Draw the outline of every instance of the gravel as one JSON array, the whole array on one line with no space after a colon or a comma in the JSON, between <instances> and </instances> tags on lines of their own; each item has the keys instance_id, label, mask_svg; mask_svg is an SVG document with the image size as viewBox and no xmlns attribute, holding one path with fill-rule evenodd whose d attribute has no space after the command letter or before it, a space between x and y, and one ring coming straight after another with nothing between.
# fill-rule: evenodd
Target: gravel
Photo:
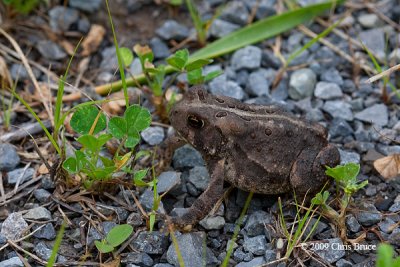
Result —
<instances>
[{"instance_id":1,"label":"gravel","mask_svg":"<svg viewBox=\"0 0 400 267\"><path fill-rule=\"evenodd\" d=\"M183 40L189 36L189 30L185 25L181 24L174 20L168 20L164 22L164 23L160 28L156 30L157 35L164 40L169 40L173 39L179 41Z\"/></svg>"},{"instance_id":2,"label":"gravel","mask_svg":"<svg viewBox=\"0 0 400 267\"><path fill-rule=\"evenodd\" d=\"M5 143L1 144L0 145L0 171L12 171L15 167L19 165L20 161L20 158L17 153L16 148L12 145Z\"/></svg>"},{"instance_id":3,"label":"gravel","mask_svg":"<svg viewBox=\"0 0 400 267\"><path fill-rule=\"evenodd\" d=\"M365 122L371 123L377 126L386 126L388 123L388 109L386 105L382 104L376 104L359 112L355 114L354 118Z\"/></svg>"},{"instance_id":4,"label":"gravel","mask_svg":"<svg viewBox=\"0 0 400 267\"><path fill-rule=\"evenodd\" d=\"M291 99L297 100L304 99L304 98L312 96L315 88L316 82L316 74L310 69L299 69L292 73L289 83L289 95Z\"/></svg>"},{"instance_id":5,"label":"gravel","mask_svg":"<svg viewBox=\"0 0 400 267\"><path fill-rule=\"evenodd\" d=\"M247 46L234 52L231 59L231 65L234 70L237 71L241 69L246 69L251 70L259 68L261 64L262 52L260 48L256 46Z\"/></svg>"},{"instance_id":6,"label":"gravel","mask_svg":"<svg viewBox=\"0 0 400 267\"><path fill-rule=\"evenodd\" d=\"M33 168L26 168L28 169L22 168L18 168L7 173L7 180L8 184L13 185L17 184L22 184L27 181L33 178L35 171Z\"/></svg>"},{"instance_id":7,"label":"gravel","mask_svg":"<svg viewBox=\"0 0 400 267\"><path fill-rule=\"evenodd\" d=\"M206 265L213 265L217 263L217 259L209 248L205 248L205 257L203 250L203 241L205 237L205 232L193 232L191 233L187 233L176 237L177 241L185 266L202 266L204 261ZM177 255L173 244L171 244L167 252L167 259L170 264L177 266L179 265Z\"/></svg>"},{"instance_id":8,"label":"gravel","mask_svg":"<svg viewBox=\"0 0 400 267\"><path fill-rule=\"evenodd\" d=\"M20 213L15 212L10 214L2 224L0 233L6 237L7 239L16 240L22 237L24 233L28 226L27 222L24 219Z\"/></svg>"}]
</instances>

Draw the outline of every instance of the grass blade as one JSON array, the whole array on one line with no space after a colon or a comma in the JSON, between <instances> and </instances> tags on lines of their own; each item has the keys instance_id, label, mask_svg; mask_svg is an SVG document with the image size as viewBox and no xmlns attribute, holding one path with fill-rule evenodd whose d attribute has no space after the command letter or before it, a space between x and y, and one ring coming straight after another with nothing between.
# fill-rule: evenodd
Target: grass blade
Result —
<instances>
[{"instance_id":1,"label":"grass blade","mask_svg":"<svg viewBox=\"0 0 400 267\"><path fill-rule=\"evenodd\" d=\"M46 127L38 116L35 112L23 98L19 96L16 92L12 92L15 98L17 98L28 110L37 121L38 122L48 138L59 155L61 155L61 150L57 143L54 139L53 137L47 129Z\"/></svg>"},{"instance_id":2,"label":"grass blade","mask_svg":"<svg viewBox=\"0 0 400 267\"><path fill-rule=\"evenodd\" d=\"M116 54L117 56L119 69L121 77L121 85L124 90L124 95L127 109L129 106L129 99L127 89L127 83L125 77L124 64L121 55L116 35L112 18L110 10L108 3L108 0L106 0L106 5L109 19L113 35L114 43L116 50ZM109 93L109 92L110 91L106 92Z\"/></svg>"},{"instance_id":3,"label":"grass blade","mask_svg":"<svg viewBox=\"0 0 400 267\"><path fill-rule=\"evenodd\" d=\"M230 34L212 43L204 48L193 54L189 61L191 62L201 58L214 58L233 51L245 46L259 42L291 29L321 14L328 9L344 1L331 1L305 7L290 11L258 21L252 24Z\"/></svg>"},{"instance_id":4,"label":"grass blade","mask_svg":"<svg viewBox=\"0 0 400 267\"><path fill-rule=\"evenodd\" d=\"M62 224L60 229L57 235L51 255L46 266L47 267L52 267L54 264L56 260L56 256L58 251L61 244L65 229L66 225L65 220Z\"/></svg>"},{"instance_id":5,"label":"grass blade","mask_svg":"<svg viewBox=\"0 0 400 267\"><path fill-rule=\"evenodd\" d=\"M65 72L63 76L61 76L59 81L57 94L55 107L54 120L54 125L59 125L59 122L61 114L62 104L62 100L64 92L65 82L67 76L73 59L83 39L84 38L81 38L76 46L72 55L69 61ZM54 138L58 138L57 137L59 129L60 128L54 127L54 131L53 134Z\"/></svg>"},{"instance_id":6,"label":"grass blade","mask_svg":"<svg viewBox=\"0 0 400 267\"><path fill-rule=\"evenodd\" d=\"M321 14L326 10L343 2L343 0L338 1L330 1L309 6L266 18L232 33L220 39L197 51L189 59L189 63L199 59L209 59L217 57L233 51L244 46L256 43L263 40L274 36L291 29L296 26L310 20L315 17ZM111 84L107 84L96 87L96 92L103 95L108 93L111 91L116 91L122 88L125 81L120 80ZM142 74L126 80L126 86L135 86L135 82L144 83L146 80L145 76ZM166 73L170 73L175 70L171 67L166 67Z\"/></svg>"},{"instance_id":7,"label":"grass blade","mask_svg":"<svg viewBox=\"0 0 400 267\"><path fill-rule=\"evenodd\" d=\"M250 192L245 202L245 204L242 210L237 223L235 227L233 235L231 239L231 242L226 255L222 264L221 263L221 267L227 267L229 262L230 257L233 251L233 247L234 243L236 240L240 230L241 225L243 221L245 215L247 211L254 193L252 192Z\"/></svg>"}]
</instances>

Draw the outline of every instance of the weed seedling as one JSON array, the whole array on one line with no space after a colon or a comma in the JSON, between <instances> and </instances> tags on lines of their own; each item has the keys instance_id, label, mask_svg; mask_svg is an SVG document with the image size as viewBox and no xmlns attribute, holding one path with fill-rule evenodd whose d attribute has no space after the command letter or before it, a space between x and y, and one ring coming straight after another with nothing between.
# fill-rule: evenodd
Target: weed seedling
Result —
<instances>
[{"instance_id":1,"label":"weed seedling","mask_svg":"<svg viewBox=\"0 0 400 267\"><path fill-rule=\"evenodd\" d=\"M400 267L400 256L394 258L394 251L392 246L388 244L383 243L378 246L378 249L376 265L378 267Z\"/></svg>"},{"instance_id":2,"label":"weed seedling","mask_svg":"<svg viewBox=\"0 0 400 267\"><path fill-rule=\"evenodd\" d=\"M346 211L349 204L351 200L351 196L360 189L364 187L368 184L368 181L364 181L360 183L357 180L357 176L360 170L360 165L355 163L347 163L347 164L334 167L334 168L327 167L326 174L329 176L333 177L336 183L337 187L343 191L343 195L340 199L340 212L338 212L328 205L327 201L329 197L329 192L325 191L321 193L319 193L312 199L312 203L320 206L322 211L322 215L332 220L336 225L340 231L339 235L342 240L345 241L347 240L347 230L345 222L346 218Z\"/></svg>"},{"instance_id":3,"label":"weed seedling","mask_svg":"<svg viewBox=\"0 0 400 267\"><path fill-rule=\"evenodd\" d=\"M102 241L95 240L95 245L100 252L102 253L106 253L113 252L115 248L122 244L123 242L127 240L132 233L133 232L133 228L131 225L127 224L121 224L123 225L118 225L111 229L107 235L105 239L101 240ZM117 255L113 255L114 257Z\"/></svg>"}]
</instances>

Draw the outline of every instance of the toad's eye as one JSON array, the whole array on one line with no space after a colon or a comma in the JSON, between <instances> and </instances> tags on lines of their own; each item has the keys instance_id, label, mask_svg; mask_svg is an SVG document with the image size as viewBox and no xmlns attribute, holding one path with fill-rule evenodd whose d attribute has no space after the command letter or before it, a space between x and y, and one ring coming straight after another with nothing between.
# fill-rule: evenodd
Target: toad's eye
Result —
<instances>
[{"instance_id":1,"label":"toad's eye","mask_svg":"<svg viewBox=\"0 0 400 267\"><path fill-rule=\"evenodd\" d=\"M189 115L187 118L187 122L189 126L193 128L198 129L202 128L204 125L204 121L193 115Z\"/></svg>"}]
</instances>

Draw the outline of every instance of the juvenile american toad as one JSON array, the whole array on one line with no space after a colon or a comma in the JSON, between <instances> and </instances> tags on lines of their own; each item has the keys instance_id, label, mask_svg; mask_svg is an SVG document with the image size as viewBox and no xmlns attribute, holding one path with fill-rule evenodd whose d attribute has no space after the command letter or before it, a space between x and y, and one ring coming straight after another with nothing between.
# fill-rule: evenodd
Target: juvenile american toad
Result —
<instances>
[{"instance_id":1,"label":"juvenile american toad","mask_svg":"<svg viewBox=\"0 0 400 267\"><path fill-rule=\"evenodd\" d=\"M173 217L173 223L180 225L194 224L206 216L223 193L223 187L224 179L242 190L265 194L277 194L295 191L298 196L314 194L320 190L329 179L325 174L325 165L333 167L338 164L340 160L338 149L327 142L327 130L319 124L301 120L275 106L249 105L228 97L216 96L210 94L200 87L194 87L171 109L170 116L171 123L178 133L180 140L179 145L189 143L201 153L206 161L211 177L209 186L182 217Z\"/></svg>"}]
</instances>

